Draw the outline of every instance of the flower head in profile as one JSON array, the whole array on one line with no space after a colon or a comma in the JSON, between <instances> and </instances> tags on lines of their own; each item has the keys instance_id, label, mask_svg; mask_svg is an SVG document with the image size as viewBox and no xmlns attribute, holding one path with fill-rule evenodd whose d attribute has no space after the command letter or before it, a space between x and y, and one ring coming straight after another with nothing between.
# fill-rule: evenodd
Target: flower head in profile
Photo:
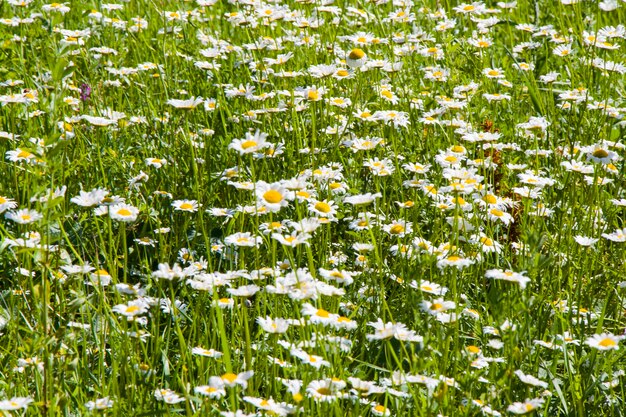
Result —
<instances>
[{"instance_id":1,"label":"flower head in profile","mask_svg":"<svg viewBox=\"0 0 626 417\"><path fill-rule=\"evenodd\" d=\"M520 273L507 270L492 269L487 271L485 276L488 278L518 283L521 289L525 289L527 285L531 280L523 274L524 272Z\"/></svg>"},{"instance_id":2,"label":"flower head in profile","mask_svg":"<svg viewBox=\"0 0 626 417\"><path fill-rule=\"evenodd\" d=\"M254 375L254 371L250 370L236 374L228 372L220 376L212 377L209 380L209 385L221 387L234 387L238 385L245 389L249 383L247 381Z\"/></svg>"},{"instance_id":3,"label":"flower head in profile","mask_svg":"<svg viewBox=\"0 0 626 417\"><path fill-rule=\"evenodd\" d=\"M167 105L168 104L176 108L183 109L193 109L204 102L204 99L201 97L192 97L185 100L175 99L171 99L167 101Z\"/></svg>"},{"instance_id":4,"label":"flower head in profile","mask_svg":"<svg viewBox=\"0 0 626 417\"><path fill-rule=\"evenodd\" d=\"M346 63L349 67L353 68L357 68L361 67L365 64L367 60L367 56L363 50L358 48L353 48L346 56Z\"/></svg>"}]
</instances>

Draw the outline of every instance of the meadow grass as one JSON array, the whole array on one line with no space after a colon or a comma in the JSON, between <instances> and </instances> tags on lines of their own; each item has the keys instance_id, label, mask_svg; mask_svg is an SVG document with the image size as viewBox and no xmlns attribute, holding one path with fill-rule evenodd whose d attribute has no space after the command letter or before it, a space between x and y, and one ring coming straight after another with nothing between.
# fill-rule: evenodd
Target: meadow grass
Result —
<instances>
[{"instance_id":1,"label":"meadow grass","mask_svg":"<svg viewBox=\"0 0 626 417\"><path fill-rule=\"evenodd\" d=\"M37 416L278 415L327 416L624 415L626 246L624 155L626 1L526 0L514 2L392 1L203 0L42 3L38 0L5 0L0 5L0 149L5 156L0 171L0 414Z\"/></svg>"}]
</instances>

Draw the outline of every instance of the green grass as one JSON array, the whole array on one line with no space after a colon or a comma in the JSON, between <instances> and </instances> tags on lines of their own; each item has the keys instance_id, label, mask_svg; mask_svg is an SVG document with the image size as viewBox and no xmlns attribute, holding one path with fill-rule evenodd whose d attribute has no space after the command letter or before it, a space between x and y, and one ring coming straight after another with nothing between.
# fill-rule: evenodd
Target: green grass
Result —
<instances>
[{"instance_id":1,"label":"green grass","mask_svg":"<svg viewBox=\"0 0 626 417\"><path fill-rule=\"evenodd\" d=\"M0 174L0 414L44 416L111 415L223 415L456 416L530 414L568 416L623 416L626 255L624 152L626 2L603 2L518 1L515 7L490 2L466 8L456 2L276 2L259 4L133 1L112 5L71 1L64 15L36 0L28 4L0 2L0 151ZM346 198L371 193L362 204Z\"/></svg>"}]
</instances>

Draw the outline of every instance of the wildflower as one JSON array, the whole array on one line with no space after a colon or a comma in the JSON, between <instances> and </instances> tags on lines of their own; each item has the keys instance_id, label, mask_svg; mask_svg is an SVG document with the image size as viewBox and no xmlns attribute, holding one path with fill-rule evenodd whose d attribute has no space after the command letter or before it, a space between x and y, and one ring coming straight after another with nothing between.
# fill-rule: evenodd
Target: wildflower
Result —
<instances>
[{"instance_id":1,"label":"wildflower","mask_svg":"<svg viewBox=\"0 0 626 417\"><path fill-rule=\"evenodd\" d=\"M242 387L243 389L247 388L248 383L247 381L254 375L254 371L250 370L238 374L230 373L226 373L218 377L211 377L209 380L209 385L219 386L234 387L238 385Z\"/></svg>"},{"instance_id":2,"label":"wildflower","mask_svg":"<svg viewBox=\"0 0 626 417\"><path fill-rule=\"evenodd\" d=\"M191 351L192 354L211 358L219 358L223 356L224 355L220 352L213 349L207 349L200 347L193 347Z\"/></svg>"},{"instance_id":3,"label":"wildflower","mask_svg":"<svg viewBox=\"0 0 626 417\"><path fill-rule=\"evenodd\" d=\"M452 309L456 308L456 304L451 301L446 301L441 298L438 298L431 302L424 299L420 304L421 310L427 313L432 315L436 315L442 312Z\"/></svg>"},{"instance_id":4,"label":"wildflower","mask_svg":"<svg viewBox=\"0 0 626 417\"><path fill-rule=\"evenodd\" d=\"M29 404L33 402L33 399L26 397L14 397L9 400L4 400L0 401L0 410L5 411L9 411L22 409L26 409Z\"/></svg>"},{"instance_id":5,"label":"wildflower","mask_svg":"<svg viewBox=\"0 0 626 417\"><path fill-rule=\"evenodd\" d=\"M176 200L172 202L172 205L176 211L192 212L196 212L198 208L198 202L195 200Z\"/></svg>"},{"instance_id":6,"label":"wildflower","mask_svg":"<svg viewBox=\"0 0 626 417\"><path fill-rule=\"evenodd\" d=\"M622 229L618 229L611 233L605 233L601 234L602 237L606 239L610 240L614 242L626 242L626 228Z\"/></svg>"},{"instance_id":7,"label":"wildflower","mask_svg":"<svg viewBox=\"0 0 626 417\"><path fill-rule=\"evenodd\" d=\"M518 369L514 372L517 377L524 383L530 385L543 388L546 389L548 388L548 383L544 381L538 379L530 375L524 374L524 372Z\"/></svg>"},{"instance_id":8,"label":"wildflower","mask_svg":"<svg viewBox=\"0 0 626 417\"><path fill-rule=\"evenodd\" d=\"M96 188L88 192L81 190L78 196L72 197L70 201L80 206L85 207L91 207L102 203L109 193L109 191L101 189Z\"/></svg>"},{"instance_id":9,"label":"wildflower","mask_svg":"<svg viewBox=\"0 0 626 417\"><path fill-rule=\"evenodd\" d=\"M289 190L283 185L280 183L275 183L269 184L263 181L259 181L256 185L256 191L257 201L265 207L271 212L277 212L282 208L288 206L290 200L294 200L294 192Z\"/></svg>"},{"instance_id":10,"label":"wildflower","mask_svg":"<svg viewBox=\"0 0 626 417\"><path fill-rule=\"evenodd\" d=\"M90 401L85 404L86 408L91 411L96 410L102 410L113 407L114 402L107 397L103 397L105 398L98 399L94 401Z\"/></svg>"},{"instance_id":11,"label":"wildflower","mask_svg":"<svg viewBox=\"0 0 626 417\"><path fill-rule=\"evenodd\" d=\"M152 166L158 169L162 167L167 164L167 160L162 158L149 158L145 159L145 164L149 166Z\"/></svg>"},{"instance_id":12,"label":"wildflower","mask_svg":"<svg viewBox=\"0 0 626 417\"><path fill-rule=\"evenodd\" d=\"M289 321L282 319L273 319L267 315L266 319L261 317L257 318L257 322L261 327L265 331L269 333L284 333L288 330L289 326Z\"/></svg>"},{"instance_id":13,"label":"wildflower","mask_svg":"<svg viewBox=\"0 0 626 417\"><path fill-rule=\"evenodd\" d=\"M20 210L7 212L5 215L6 218L15 222L19 224L27 224L35 222L43 219L43 215L35 210L27 209L22 209Z\"/></svg>"},{"instance_id":14,"label":"wildflower","mask_svg":"<svg viewBox=\"0 0 626 417\"><path fill-rule=\"evenodd\" d=\"M366 205L374 202L376 198L382 197L382 193L374 193L376 194L369 193L361 194L349 196L345 197L343 201L346 203L354 205Z\"/></svg>"},{"instance_id":15,"label":"wildflower","mask_svg":"<svg viewBox=\"0 0 626 417\"><path fill-rule=\"evenodd\" d=\"M403 237L408 234L412 233L412 222L407 222L403 220L401 221L394 221L391 223L383 226L383 230L391 236L398 237Z\"/></svg>"},{"instance_id":16,"label":"wildflower","mask_svg":"<svg viewBox=\"0 0 626 417\"><path fill-rule=\"evenodd\" d=\"M111 219L124 222L134 222L137 218L139 211L136 207L124 203L116 204L108 208L108 212Z\"/></svg>"},{"instance_id":17,"label":"wildflower","mask_svg":"<svg viewBox=\"0 0 626 417\"><path fill-rule=\"evenodd\" d=\"M587 237L579 235L578 235L574 237L574 240L580 245L586 247L590 247L594 245L599 239L595 238Z\"/></svg>"},{"instance_id":18,"label":"wildflower","mask_svg":"<svg viewBox=\"0 0 626 417\"><path fill-rule=\"evenodd\" d=\"M537 398L535 399L526 400L523 402L516 402L508 406L507 409L510 413L519 414L526 414L535 410L543 406L545 401L541 398Z\"/></svg>"},{"instance_id":19,"label":"wildflower","mask_svg":"<svg viewBox=\"0 0 626 417\"><path fill-rule=\"evenodd\" d=\"M476 262L474 260L455 255L445 257L445 256L440 257L437 263L437 267L441 269L448 266L452 266L458 268L456 269L461 269L470 266Z\"/></svg>"},{"instance_id":20,"label":"wildflower","mask_svg":"<svg viewBox=\"0 0 626 417\"><path fill-rule=\"evenodd\" d=\"M331 402L344 397L344 393L341 392L340 385L334 383L332 379L327 379L325 380L315 380L310 382L307 386L306 391L309 396L316 400L326 402Z\"/></svg>"},{"instance_id":21,"label":"wildflower","mask_svg":"<svg viewBox=\"0 0 626 417\"><path fill-rule=\"evenodd\" d=\"M525 289L527 285L531 280L522 273L518 273L508 270L491 269L486 272L486 277L489 278L508 281L518 283L521 289Z\"/></svg>"},{"instance_id":22,"label":"wildflower","mask_svg":"<svg viewBox=\"0 0 626 417\"><path fill-rule=\"evenodd\" d=\"M586 339L584 343L589 346L596 349L601 350L619 350L619 343L623 338L623 336L618 336L608 333L603 333L601 334L596 334Z\"/></svg>"},{"instance_id":23,"label":"wildflower","mask_svg":"<svg viewBox=\"0 0 626 417\"><path fill-rule=\"evenodd\" d=\"M226 393L224 386L221 382L210 385L203 385L194 387L194 392L200 395L209 397L211 399L218 399L224 397Z\"/></svg>"},{"instance_id":24,"label":"wildflower","mask_svg":"<svg viewBox=\"0 0 626 417\"><path fill-rule=\"evenodd\" d=\"M310 212L319 216L324 217L334 217L337 213L336 205L334 201L323 200L321 201L314 201L310 202L308 208Z\"/></svg>"},{"instance_id":25,"label":"wildflower","mask_svg":"<svg viewBox=\"0 0 626 417\"><path fill-rule=\"evenodd\" d=\"M514 220L512 216L508 213L504 211L494 207L495 208L490 208L487 212L487 217L491 220L496 221L500 221L506 225L508 225L514 222Z\"/></svg>"},{"instance_id":26,"label":"wildflower","mask_svg":"<svg viewBox=\"0 0 626 417\"><path fill-rule=\"evenodd\" d=\"M8 151L6 153L6 159L13 162L33 162L37 159L36 155L29 151L25 149L19 148L14 149L16 150Z\"/></svg>"},{"instance_id":27,"label":"wildflower","mask_svg":"<svg viewBox=\"0 0 626 417\"><path fill-rule=\"evenodd\" d=\"M166 104L168 104L176 108L183 109L193 109L204 102L204 99L201 97L192 97L186 100L174 99L169 99Z\"/></svg>"},{"instance_id":28,"label":"wildflower","mask_svg":"<svg viewBox=\"0 0 626 417\"><path fill-rule=\"evenodd\" d=\"M185 401L185 397L182 397L172 390L168 389L156 389L154 392L155 400L164 402L168 404L176 404Z\"/></svg>"},{"instance_id":29,"label":"wildflower","mask_svg":"<svg viewBox=\"0 0 626 417\"><path fill-rule=\"evenodd\" d=\"M258 236L254 236L249 232L239 232L230 235L225 238L223 242L227 245L230 245L244 247L249 247L260 246L263 242L262 238Z\"/></svg>"},{"instance_id":30,"label":"wildflower","mask_svg":"<svg viewBox=\"0 0 626 417\"><path fill-rule=\"evenodd\" d=\"M354 48L346 57L346 63L349 67L353 68L357 68L361 67L365 64L367 60L367 56L363 50L358 48Z\"/></svg>"},{"instance_id":31,"label":"wildflower","mask_svg":"<svg viewBox=\"0 0 626 417\"><path fill-rule=\"evenodd\" d=\"M235 139L228 145L229 149L233 149L239 152L240 155L247 154L251 154L259 151L271 145L266 141L267 137L267 134L261 132L258 130L253 134L247 131L245 139Z\"/></svg>"},{"instance_id":32,"label":"wildflower","mask_svg":"<svg viewBox=\"0 0 626 417\"><path fill-rule=\"evenodd\" d=\"M112 310L114 312L122 315L126 317L130 320L133 318L146 313L148 311L149 305L143 300L140 299L131 301L127 304L120 304L113 307Z\"/></svg>"},{"instance_id":33,"label":"wildflower","mask_svg":"<svg viewBox=\"0 0 626 417\"><path fill-rule=\"evenodd\" d=\"M310 365L318 369L322 367L330 367L330 363L322 357L317 355L313 355L308 353L300 349L294 348L289 352L296 357L302 361L302 363Z\"/></svg>"}]
</instances>

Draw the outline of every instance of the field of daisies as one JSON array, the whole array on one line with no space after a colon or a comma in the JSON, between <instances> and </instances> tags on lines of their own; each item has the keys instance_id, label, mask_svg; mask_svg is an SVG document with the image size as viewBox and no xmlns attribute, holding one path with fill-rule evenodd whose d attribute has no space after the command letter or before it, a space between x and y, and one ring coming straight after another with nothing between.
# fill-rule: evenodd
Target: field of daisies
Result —
<instances>
[{"instance_id":1,"label":"field of daisies","mask_svg":"<svg viewBox=\"0 0 626 417\"><path fill-rule=\"evenodd\" d=\"M0 415L13 416L481 416L626 416L626 53L626 0L549 0L463 3L449 0L123 0L119 2L8 0L0 2L0 399Z\"/></svg>"}]
</instances>

